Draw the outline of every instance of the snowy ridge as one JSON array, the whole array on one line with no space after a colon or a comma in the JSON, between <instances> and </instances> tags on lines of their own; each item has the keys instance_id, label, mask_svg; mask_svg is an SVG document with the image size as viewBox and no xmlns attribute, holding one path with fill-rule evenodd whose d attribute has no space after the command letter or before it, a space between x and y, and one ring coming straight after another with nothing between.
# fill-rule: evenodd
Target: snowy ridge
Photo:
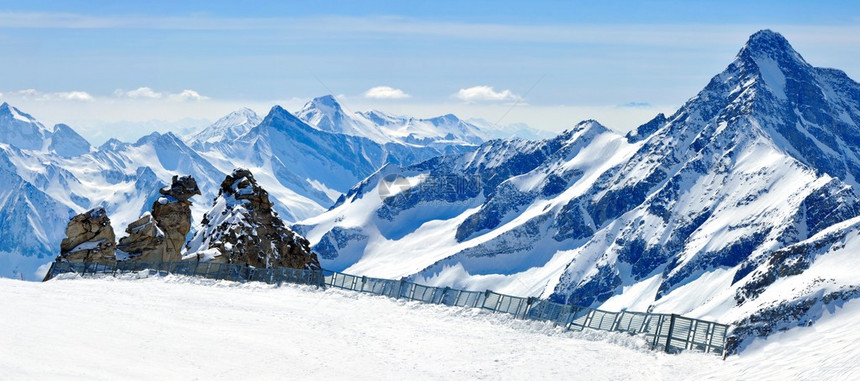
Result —
<instances>
[{"instance_id":1,"label":"snowy ridge","mask_svg":"<svg viewBox=\"0 0 860 381\"><path fill-rule=\"evenodd\" d=\"M392 143L425 147L434 147L442 152L446 152L449 146L471 146L479 144L488 139L488 135L472 123L462 120L451 114L427 119L390 115L376 110L365 112L348 113L333 96L327 95L314 99L306 104L296 116L311 126L324 131L367 138L381 144Z\"/></svg>"}]
</instances>

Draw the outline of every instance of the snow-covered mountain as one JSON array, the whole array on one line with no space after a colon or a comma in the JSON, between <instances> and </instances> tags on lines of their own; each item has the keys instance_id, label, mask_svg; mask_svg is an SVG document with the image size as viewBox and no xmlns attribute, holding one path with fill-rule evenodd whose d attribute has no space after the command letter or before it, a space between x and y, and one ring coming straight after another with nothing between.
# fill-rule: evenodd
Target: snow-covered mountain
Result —
<instances>
[{"instance_id":1,"label":"snow-covered mountain","mask_svg":"<svg viewBox=\"0 0 860 381\"><path fill-rule=\"evenodd\" d=\"M434 147L443 151L450 146L467 146L480 144L490 137L476 126L451 114L427 119L391 115L376 110L365 112L347 112L333 96L328 95L312 99L297 115L302 121L323 131L338 133L367 138L381 144L394 143L418 146Z\"/></svg>"},{"instance_id":2,"label":"snow-covered mountain","mask_svg":"<svg viewBox=\"0 0 860 381\"><path fill-rule=\"evenodd\" d=\"M592 121L583 122L553 139L538 142L492 141L470 153L445 156L405 168L387 166L352 189L334 209L296 225L318 250L323 266L366 275L393 278L406 275L430 284L550 297L558 301L608 308L664 311L741 324L736 333L741 337L797 324L816 306L854 297L860 278L848 275L823 278L817 274L839 274L838 258L850 255L860 203L855 192L860 129L860 86L838 70L811 67L777 32L761 31L753 35L725 71L715 76L705 88L670 117L661 116L623 137Z\"/></svg>"},{"instance_id":3,"label":"snow-covered mountain","mask_svg":"<svg viewBox=\"0 0 860 381\"><path fill-rule=\"evenodd\" d=\"M188 141L189 145L198 150L207 150L214 144L221 142L234 140L248 132L252 128L258 125L262 120L254 111L248 108L242 108L223 117L201 131L196 133L189 137Z\"/></svg>"},{"instance_id":4,"label":"snow-covered mountain","mask_svg":"<svg viewBox=\"0 0 860 381\"><path fill-rule=\"evenodd\" d=\"M195 178L203 194L192 199L193 227L197 226L217 195L221 181L237 167L249 168L257 174L256 179L267 191L277 213L286 221L292 222L322 213L356 183L386 164L410 165L447 152L464 152L474 149L473 145L451 144L444 149L391 142L383 144L361 137L323 131L308 125L277 105L262 119L248 109L237 110L185 141L171 133L152 133L131 144L113 139L94 149L68 125L57 125L51 131L29 115L5 103L0 108L0 175L6 179L7 186L0 216L0 231L8 236L0 250L0 276L41 279L35 269L49 262L57 255L65 226L71 216L95 207L104 207L116 232L123 232L128 223L138 219L158 196L158 190L175 175L190 175Z\"/></svg>"},{"instance_id":5,"label":"snow-covered mountain","mask_svg":"<svg viewBox=\"0 0 860 381\"><path fill-rule=\"evenodd\" d=\"M23 149L34 150L42 150L44 143L51 133L47 128L30 116L5 102L0 105L0 142L9 144Z\"/></svg>"},{"instance_id":6,"label":"snow-covered mountain","mask_svg":"<svg viewBox=\"0 0 860 381\"><path fill-rule=\"evenodd\" d=\"M548 131L534 128L524 123L500 124L481 118L469 118L466 122L479 128L484 135L492 139L501 139L518 138L532 140L548 139L554 137L555 133Z\"/></svg>"},{"instance_id":7,"label":"snow-covered mountain","mask_svg":"<svg viewBox=\"0 0 860 381\"><path fill-rule=\"evenodd\" d=\"M321 213L355 184L387 163L406 165L419 162L446 152L464 152L475 148L470 145L450 145L443 151L435 147L410 145L393 142L382 144L364 137L326 131L312 127L279 106L275 106L257 126L233 140L225 139L201 153L226 174L238 167L248 168L257 174L257 181L280 201L286 204L283 217L291 222Z\"/></svg>"}]
</instances>

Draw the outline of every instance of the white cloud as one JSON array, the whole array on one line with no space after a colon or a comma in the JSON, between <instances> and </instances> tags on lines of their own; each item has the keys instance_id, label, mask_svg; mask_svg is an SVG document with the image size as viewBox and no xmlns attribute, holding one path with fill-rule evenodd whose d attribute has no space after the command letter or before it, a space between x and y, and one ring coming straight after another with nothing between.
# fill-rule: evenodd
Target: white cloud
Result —
<instances>
[{"instance_id":1,"label":"white cloud","mask_svg":"<svg viewBox=\"0 0 860 381\"><path fill-rule=\"evenodd\" d=\"M387 86L377 86L368 90L363 94L365 98L378 99L404 99L412 96L408 94L403 91L404 90L394 88Z\"/></svg>"},{"instance_id":2,"label":"white cloud","mask_svg":"<svg viewBox=\"0 0 860 381\"><path fill-rule=\"evenodd\" d=\"M22 97L36 97L40 94L37 90L33 89L25 89L23 90L16 91L11 93Z\"/></svg>"},{"instance_id":3,"label":"white cloud","mask_svg":"<svg viewBox=\"0 0 860 381\"><path fill-rule=\"evenodd\" d=\"M144 86L133 90L127 91L119 89L114 92L114 95L121 98L152 100L165 98L172 101L198 101L211 99L208 97L204 96L193 90L186 89L181 92L171 94L157 91L149 87Z\"/></svg>"},{"instance_id":4,"label":"white cloud","mask_svg":"<svg viewBox=\"0 0 860 381\"><path fill-rule=\"evenodd\" d=\"M126 97L134 99L157 99L162 98L163 94L155 91L148 87L141 87L135 90L127 91L119 90L119 89L114 92L115 95L121 97Z\"/></svg>"},{"instance_id":5,"label":"white cloud","mask_svg":"<svg viewBox=\"0 0 860 381\"><path fill-rule=\"evenodd\" d=\"M93 97L89 93L81 91L72 91L70 92L64 92L52 93L52 95L58 98L63 100L82 101L92 101Z\"/></svg>"},{"instance_id":6,"label":"white cloud","mask_svg":"<svg viewBox=\"0 0 860 381\"><path fill-rule=\"evenodd\" d=\"M34 89L23 89L25 90L14 91L7 94L11 97L15 97L27 100L45 101L60 100L89 102L94 100L93 96L84 91L54 92L50 92L44 93Z\"/></svg>"},{"instance_id":7,"label":"white cloud","mask_svg":"<svg viewBox=\"0 0 860 381\"><path fill-rule=\"evenodd\" d=\"M468 88L461 89L453 96L456 98L466 102L474 102L489 101L494 102L503 101L514 102L522 100L522 97L507 89L500 91L495 91L493 87L487 86L475 86Z\"/></svg>"},{"instance_id":8,"label":"white cloud","mask_svg":"<svg viewBox=\"0 0 860 381\"><path fill-rule=\"evenodd\" d=\"M175 94L171 94L169 97L170 99L180 101L196 101L207 100L211 98L204 96L193 90L185 89L181 93Z\"/></svg>"}]
</instances>

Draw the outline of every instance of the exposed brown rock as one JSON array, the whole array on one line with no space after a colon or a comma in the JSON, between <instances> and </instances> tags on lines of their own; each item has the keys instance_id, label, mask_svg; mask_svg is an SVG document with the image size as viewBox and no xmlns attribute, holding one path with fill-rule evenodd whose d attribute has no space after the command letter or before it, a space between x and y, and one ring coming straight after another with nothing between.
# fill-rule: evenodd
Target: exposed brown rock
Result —
<instances>
[{"instance_id":1,"label":"exposed brown rock","mask_svg":"<svg viewBox=\"0 0 860 381\"><path fill-rule=\"evenodd\" d=\"M181 250L185 243L185 239L191 227L191 207L190 197L201 194L195 180L190 176L173 176L171 186L158 190L161 195L153 204L151 213L147 212L139 220L130 223L126 230L127 236L122 238L117 246L121 252L120 259L145 262L176 262L181 261Z\"/></svg>"},{"instance_id":2,"label":"exposed brown rock","mask_svg":"<svg viewBox=\"0 0 860 381\"><path fill-rule=\"evenodd\" d=\"M129 235L120 239L116 249L121 251L119 256L121 260L129 260L153 263L165 261L171 257L167 245L167 241L165 233L159 228L156 221L148 211L139 219L129 224L125 231Z\"/></svg>"},{"instance_id":3,"label":"exposed brown rock","mask_svg":"<svg viewBox=\"0 0 860 381\"><path fill-rule=\"evenodd\" d=\"M286 227L273 208L267 192L258 185L250 171L246 169L236 169L223 181L217 198L211 211L204 216L202 228L188 244L188 252L196 255L197 260L232 263L240 263L259 268L268 268L280 266L302 269L320 267L316 254L311 252L308 240Z\"/></svg>"},{"instance_id":4,"label":"exposed brown rock","mask_svg":"<svg viewBox=\"0 0 860 381\"><path fill-rule=\"evenodd\" d=\"M164 261L181 261L181 252L191 227L191 206L190 197L201 194L194 177L189 176L173 176L171 186L158 190L163 195L152 204L152 215L158 226L166 235L166 245Z\"/></svg>"},{"instance_id":5,"label":"exposed brown rock","mask_svg":"<svg viewBox=\"0 0 860 381\"><path fill-rule=\"evenodd\" d=\"M57 260L62 261L105 263L115 262L115 235L105 210L99 207L73 217L68 224L66 231L66 237L62 241L60 247L61 253Z\"/></svg>"}]
</instances>

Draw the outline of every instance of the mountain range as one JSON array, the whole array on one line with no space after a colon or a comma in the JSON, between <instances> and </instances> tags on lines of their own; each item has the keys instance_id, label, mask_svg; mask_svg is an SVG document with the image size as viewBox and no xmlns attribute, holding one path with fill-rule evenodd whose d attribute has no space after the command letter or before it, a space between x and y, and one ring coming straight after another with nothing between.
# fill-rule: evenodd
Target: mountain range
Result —
<instances>
[{"instance_id":1,"label":"mountain range","mask_svg":"<svg viewBox=\"0 0 860 381\"><path fill-rule=\"evenodd\" d=\"M98 206L106 208L118 232L143 212L172 175L192 175L202 191L191 210L198 222L227 174L240 167L252 170L259 185L267 190L278 214L309 240L324 268L383 278L407 277L425 284L543 297L562 302L614 310L624 309L676 313L734 324L733 342L744 346L748 338L814 322L822 313L860 295L860 278L853 274L860 231L860 85L838 70L811 66L781 34L765 29L752 35L728 66L670 116L661 114L623 136L593 120L580 122L557 136L544 138L526 126L498 126L482 120L464 121L451 114L426 119L391 115L379 111L351 112L331 96L316 97L295 115L276 105L262 118L249 109L238 110L191 136L154 133L130 144L113 139L95 148L65 124L48 129L29 115L5 103L0 106L0 176L8 185L0 193L0 230L7 238L0 246L0 275L33 279L56 254L65 224L73 214ZM514 133L537 139L493 138Z\"/></svg>"},{"instance_id":2,"label":"mountain range","mask_svg":"<svg viewBox=\"0 0 860 381\"><path fill-rule=\"evenodd\" d=\"M823 312L859 295L860 279L851 274L860 232L860 202L856 193L860 155L860 85L839 70L813 67L779 34L767 29L753 34L728 67L670 116L661 115L623 136L593 121L585 121L551 139L539 141L503 140L488 141L470 152L440 156L411 166L387 165L351 189L331 210L294 225L309 239L325 268L370 276L390 278L405 276L426 284L546 297L556 301L615 310L625 309L676 313L735 324L734 341L812 322Z\"/></svg>"},{"instance_id":3,"label":"mountain range","mask_svg":"<svg viewBox=\"0 0 860 381\"><path fill-rule=\"evenodd\" d=\"M0 246L0 275L33 280L57 254L65 226L72 215L96 207L103 206L110 216L115 231L122 232L128 223L137 219L158 196L158 191L175 175L191 175L196 179L203 194L193 199L192 212L196 225L217 195L220 182L237 167L247 168L257 174L257 182L268 191L278 213L284 220L293 222L322 213L354 185L387 164L410 165L444 154L458 154L472 150L486 138L477 127L452 115L428 119L392 116L376 111L347 115L332 96L324 96L311 101L298 113L303 119L276 105L262 118L248 108L235 111L202 130L182 138L172 133L152 133L132 143L112 139L94 148L70 127L60 124L50 130L28 114L6 103L0 104L0 174L8 184L0 199L0 231L7 237ZM385 131L387 138L360 131L348 131L346 126L369 123L362 114L386 119L379 125L362 125L370 131ZM339 128L325 123L336 120Z\"/></svg>"}]
</instances>

